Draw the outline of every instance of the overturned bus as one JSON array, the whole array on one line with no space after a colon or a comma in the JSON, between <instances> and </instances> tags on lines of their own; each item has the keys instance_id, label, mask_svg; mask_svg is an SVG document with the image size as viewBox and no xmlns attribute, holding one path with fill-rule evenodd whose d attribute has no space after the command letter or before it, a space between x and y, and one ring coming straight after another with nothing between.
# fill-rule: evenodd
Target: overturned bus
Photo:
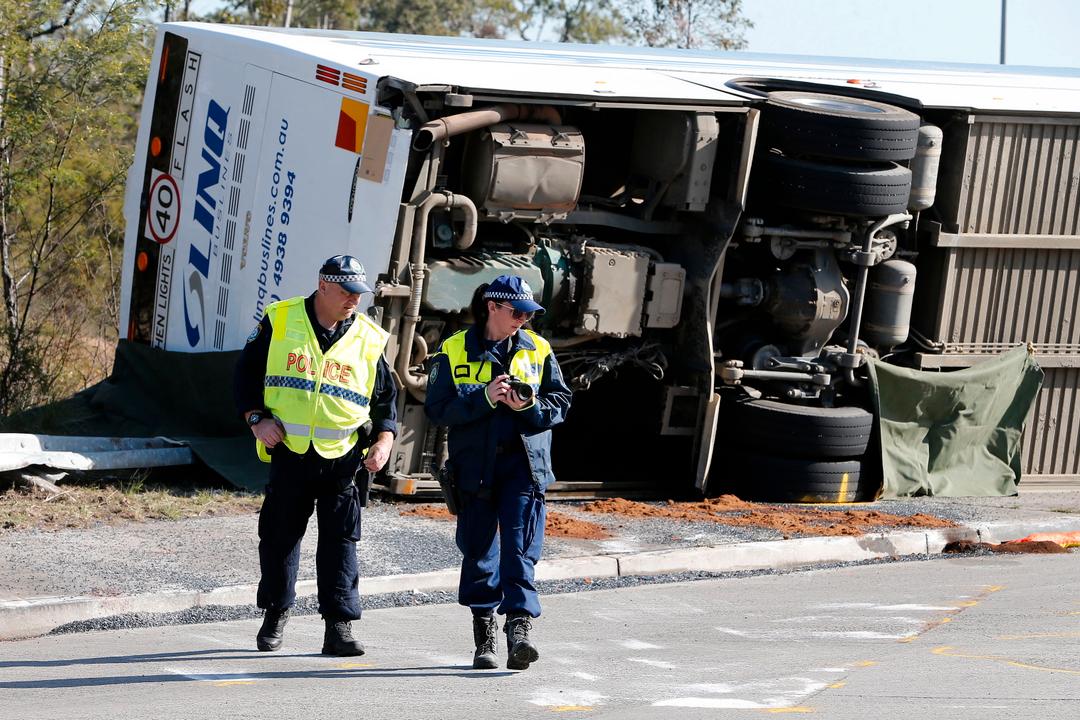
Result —
<instances>
[{"instance_id":1,"label":"overturned bus","mask_svg":"<svg viewBox=\"0 0 1080 720\"><path fill-rule=\"evenodd\" d=\"M386 354L400 387L401 430L382 482L398 494L427 489L446 451L445 430L429 424L423 411L427 359L442 339L469 322L468 305L475 286L507 271L524 276L548 311L533 327L550 340L576 396L570 418L555 435L556 493L678 493L739 487L764 497L850 500L873 496L880 484L867 362L872 358L920 369L966 368L1020 343L1030 343L1047 374L1022 444L1024 473L1049 479L1080 475L1080 328L1074 320L1080 301L1080 74L1061 71L897 64L686 51L581 46L178 23L159 28L127 192L121 338L172 352L230 351L240 347L271 301L311 292L320 260L337 252L356 255L377 283L368 313L392 335Z\"/></svg>"}]
</instances>

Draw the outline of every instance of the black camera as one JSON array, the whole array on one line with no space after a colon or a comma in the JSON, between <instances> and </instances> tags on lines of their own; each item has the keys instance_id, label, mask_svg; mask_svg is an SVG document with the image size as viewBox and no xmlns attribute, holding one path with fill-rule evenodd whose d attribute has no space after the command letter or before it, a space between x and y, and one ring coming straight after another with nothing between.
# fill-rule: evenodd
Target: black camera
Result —
<instances>
[{"instance_id":1,"label":"black camera","mask_svg":"<svg viewBox=\"0 0 1080 720\"><path fill-rule=\"evenodd\" d=\"M532 386L516 377L510 376L507 381L510 389L523 401L531 400L534 396L535 392Z\"/></svg>"}]
</instances>

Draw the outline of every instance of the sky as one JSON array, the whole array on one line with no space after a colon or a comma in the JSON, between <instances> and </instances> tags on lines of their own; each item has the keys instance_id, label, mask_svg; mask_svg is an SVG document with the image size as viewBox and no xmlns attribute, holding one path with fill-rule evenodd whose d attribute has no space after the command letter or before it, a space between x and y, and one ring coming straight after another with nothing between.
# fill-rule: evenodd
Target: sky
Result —
<instances>
[{"instance_id":1,"label":"sky","mask_svg":"<svg viewBox=\"0 0 1080 720\"><path fill-rule=\"evenodd\" d=\"M995 64L999 64L1002 5L1006 5L1006 64L1080 68L1080 0L860 0L742 0L744 16L755 24L745 34L750 52ZM192 10L205 12L220 5L222 0L193 0Z\"/></svg>"},{"instance_id":2,"label":"sky","mask_svg":"<svg viewBox=\"0 0 1080 720\"><path fill-rule=\"evenodd\" d=\"M749 52L775 53L994 64L999 64L1002 4L1006 7L1005 64L1080 68L1080 3L1076 0L958 0L905 0L901 2L881 0L743 0L744 15L756 26L745 33Z\"/></svg>"}]
</instances>

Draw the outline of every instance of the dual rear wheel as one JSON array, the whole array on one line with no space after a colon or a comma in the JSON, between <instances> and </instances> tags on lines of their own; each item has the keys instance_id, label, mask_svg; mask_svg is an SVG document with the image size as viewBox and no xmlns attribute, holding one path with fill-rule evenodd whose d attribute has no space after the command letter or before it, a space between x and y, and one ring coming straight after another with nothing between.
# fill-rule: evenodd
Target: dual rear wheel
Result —
<instances>
[{"instance_id":1,"label":"dual rear wheel","mask_svg":"<svg viewBox=\"0 0 1080 720\"><path fill-rule=\"evenodd\" d=\"M744 499L775 502L840 503L872 500L878 491L877 473L864 466L864 460L873 432L873 414L858 407L827 408L793 405L770 400L747 398L729 402L725 414L727 434L722 454L715 459L721 473L726 476L728 486Z\"/></svg>"},{"instance_id":2,"label":"dual rear wheel","mask_svg":"<svg viewBox=\"0 0 1080 720\"><path fill-rule=\"evenodd\" d=\"M916 156L920 117L902 108L866 99L808 92L772 92L762 110L760 149L756 171L760 175L756 187L765 194L761 201L798 210L829 214L879 217L902 212L907 208L912 184L911 170L899 164Z\"/></svg>"}]
</instances>

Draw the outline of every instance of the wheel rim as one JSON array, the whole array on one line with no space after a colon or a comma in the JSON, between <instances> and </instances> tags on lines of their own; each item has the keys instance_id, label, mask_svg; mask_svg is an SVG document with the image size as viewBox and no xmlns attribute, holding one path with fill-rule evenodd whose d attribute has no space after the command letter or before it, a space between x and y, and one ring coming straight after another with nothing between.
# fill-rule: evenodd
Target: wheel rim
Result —
<instances>
[{"instance_id":1,"label":"wheel rim","mask_svg":"<svg viewBox=\"0 0 1080 720\"><path fill-rule=\"evenodd\" d=\"M786 100L792 104L813 109L852 113L875 114L885 114L885 109L864 103L844 100L832 97L799 97Z\"/></svg>"}]
</instances>

